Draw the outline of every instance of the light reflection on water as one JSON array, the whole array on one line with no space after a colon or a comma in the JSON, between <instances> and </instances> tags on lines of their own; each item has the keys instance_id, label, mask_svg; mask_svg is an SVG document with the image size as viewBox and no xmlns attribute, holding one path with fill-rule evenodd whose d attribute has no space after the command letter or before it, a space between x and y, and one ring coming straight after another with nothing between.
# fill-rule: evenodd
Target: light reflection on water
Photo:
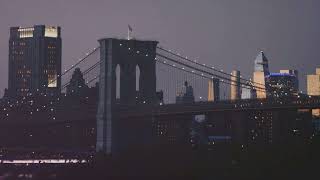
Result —
<instances>
[{"instance_id":1,"label":"light reflection on water","mask_svg":"<svg viewBox=\"0 0 320 180\"><path fill-rule=\"evenodd\" d=\"M75 159L32 159L28 160L24 159L25 160L0 160L0 163L5 164L38 164L42 163L47 164L61 164L78 163L87 163L87 160Z\"/></svg>"}]
</instances>

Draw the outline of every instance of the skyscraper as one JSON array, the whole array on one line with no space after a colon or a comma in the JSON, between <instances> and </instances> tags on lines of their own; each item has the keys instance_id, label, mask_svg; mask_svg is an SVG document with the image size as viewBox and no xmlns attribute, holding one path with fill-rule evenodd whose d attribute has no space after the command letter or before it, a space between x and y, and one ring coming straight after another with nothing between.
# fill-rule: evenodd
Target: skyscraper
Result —
<instances>
[{"instance_id":1,"label":"skyscraper","mask_svg":"<svg viewBox=\"0 0 320 180\"><path fill-rule=\"evenodd\" d=\"M294 74L284 73L270 73L270 74L266 76L266 83L267 97L282 98L286 97L285 98L297 96L298 95L298 91L297 78Z\"/></svg>"},{"instance_id":2,"label":"skyscraper","mask_svg":"<svg viewBox=\"0 0 320 180\"><path fill-rule=\"evenodd\" d=\"M266 57L263 51L260 51L260 52L257 56L255 60L255 64L254 69L255 72L264 72L266 76L267 74L268 76L269 72L268 59Z\"/></svg>"},{"instance_id":3,"label":"skyscraper","mask_svg":"<svg viewBox=\"0 0 320 180\"><path fill-rule=\"evenodd\" d=\"M176 97L176 102L177 104L190 103L194 103L195 99L194 101L194 95L193 88L190 84L189 86L187 81L185 81L184 86L181 91L181 93L180 91Z\"/></svg>"},{"instance_id":4,"label":"skyscraper","mask_svg":"<svg viewBox=\"0 0 320 180\"><path fill-rule=\"evenodd\" d=\"M10 96L24 96L30 93L47 93L54 94L60 92L61 82L61 36L60 27L40 25L36 25L32 27L10 27L9 52L9 70L8 89Z\"/></svg>"},{"instance_id":5,"label":"skyscraper","mask_svg":"<svg viewBox=\"0 0 320 180\"><path fill-rule=\"evenodd\" d=\"M213 78L208 81L208 101L218 101L220 98L220 94L219 79Z\"/></svg>"},{"instance_id":6,"label":"skyscraper","mask_svg":"<svg viewBox=\"0 0 320 180\"><path fill-rule=\"evenodd\" d=\"M241 98L241 93L240 76L240 71L234 70L233 72L232 70L231 83L231 100L237 100Z\"/></svg>"},{"instance_id":7,"label":"skyscraper","mask_svg":"<svg viewBox=\"0 0 320 180\"><path fill-rule=\"evenodd\" d=\"M263 51L261 51L258 55L255 60L254 71L253 78L254 84L257 88L258 86L257 93L257 98L266 98L266 94L265 87L266 86L265 81L265 77L270 74L269 73L268 59L266 57Z\"/></svg>"},{"instance_id":8,"label":"skyscraper","mask_svg":"<svg viewBox=\"0 0 320 180\"><path fill-rule=\"evenodd\" d=\"M308 95L315 96L320 96L320 68L317 68L316 70L316 74L314 75L308 75L307 78L307 91ZM316 116L320 117L320 109L314 109L313 111L313 115Z\"/></svg>"},{"instance_id":9,"label":"skyscraper","mask_svg":"<svg viewBox=\"0 0 320 180\"><path fill-rule=\"evenodd\" d=\"M291 70L280 70L280 73L285 73L293 75L297 77L298 77L298 70L294 70L290 69Z\"/></svg>"},{"instance_id":10,"label":"skyscraper","mask_svg":"<svg viewBox=\"0 0 320 180\"><path fill-rule=\"evenodd\" d=\"M320 68L317 68L316 70L316 74L314 75L308 75L307 78L307 91L308 95L315 96L320 96Z\"/></svg>"},{"instance_id":11,"label":"skyscraper","mask_svg":"<svg viewBox=\"0 0 320 180\"><path fill-rule=\"evenodd\" d=\"M295 70L291 69L289 70L280 70L280 73L285 73L295 76L295 87L294 87L297 91L298 93L299 89L299 75L298 70Z\"/></svg>"}]
</instances>

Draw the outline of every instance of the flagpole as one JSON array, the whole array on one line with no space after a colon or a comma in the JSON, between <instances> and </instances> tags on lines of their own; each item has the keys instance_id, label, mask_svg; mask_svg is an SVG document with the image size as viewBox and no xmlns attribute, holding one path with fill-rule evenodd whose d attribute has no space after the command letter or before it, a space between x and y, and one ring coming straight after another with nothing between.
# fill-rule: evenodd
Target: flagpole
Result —
<instances>
[{"instance_id":1,"label":"flagpole","mask_svg":"<svg viewBox=\"0 0 320 180\"><path fill-rule=\"evenodd\" d=\"M127 38L129 41L130 39L130 31L128 27Z\"/></svg>"},{"instance_id":2,"label":"flagpole","mask_svg":"<svg viewBox=\"0 0 320 180\"><path fill-rule=\"evenodd\" d=\"M132 29L130 25L128 25L128 40L130 40L131 39Z\"/></svg>"}]
</instances>

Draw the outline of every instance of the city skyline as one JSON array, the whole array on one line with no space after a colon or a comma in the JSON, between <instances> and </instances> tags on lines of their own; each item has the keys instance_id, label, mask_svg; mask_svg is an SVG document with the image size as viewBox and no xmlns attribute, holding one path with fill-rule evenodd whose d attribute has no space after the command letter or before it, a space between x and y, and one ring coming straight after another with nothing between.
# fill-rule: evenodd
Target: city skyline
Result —
<instances>
[{"instance_id":1,"label":"city skyline","mask_svg":"<svg viewBox=\"0 0 320 180\"><path fill-rule=\"evenodd\" d=\"M0 8L0 18L4 25L0 29L0 56L2 60L0 84L0 95L3 96L3 90L7 87L8 65L8 50L9 26L32 26L36 24L58 25L62 27L63 48L62 63L63 68L71 65L89 49L96 46L98 37L118 35L122 37L126 37L127 24L132 25L134 37L144 39L154 39L160 41L160 45L164 45L185 55L195 58L199 57L199 61L214 65L222 65L218 67L229 72L233 69L239 69L245 78L250 78L253 71L254 59L260 49L265 51L270 61L270 71L275 72L281 69L297 69L300 73L301 90L306 91L306 74L311 74L317 65L317 57L316 50L318 39L317 33L320 29L319 25L317 25L318 9L320 2L312 1L303 2L295 1L270 2L262 1L247 3L232 1L222 1L212 2L202 1L196 4L189 1L183 3L175 2L150 2L138 3L134 2L96 1L80 1L76 4L68 2L57 1L53 2L32 0L32 2L38 2L36 7L29 4L22 6L16 6L17 1L3 1ZM198 48L199 44L203 44L203 48ZM39 14L46 14L46 16L39 16ZM112 10L107 9L112 6ZM190 23L185 20L190 19Z\"/></svg>"},{"instance_id":2,"label":"city skyline","mask_svg":"<svg viewBox=\"0 0 320 180\"><path fill-rule=\"evenodd\" d=\"M320 14L320 1L310 0L304 2L297 0L199 0L162 1L134 0L78 0L74 1L56 0L30 0L26 2L17 0L2 0L0 7L0 58L2 62L0 69L0 179L102 179L131 179L137 177L141 179L236 179L267 179L299 177L317 177L317 165L320 160L320 68L317 52L320 28L317 18Z\"/></svg>"}]
</instances>

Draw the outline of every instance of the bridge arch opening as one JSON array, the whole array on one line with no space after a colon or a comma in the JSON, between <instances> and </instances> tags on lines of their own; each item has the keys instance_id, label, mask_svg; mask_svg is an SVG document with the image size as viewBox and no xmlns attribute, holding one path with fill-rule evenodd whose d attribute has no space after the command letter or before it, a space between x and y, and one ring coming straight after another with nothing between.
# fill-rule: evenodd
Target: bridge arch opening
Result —
<instances>
[{"instance_id":1,"label":"bridge arch opening","mask_svg":"<svg viewBox=\"0 0 320 180\"><path fill-rule=\"evenodd\" d=\"M135 71L136 73L136 91L139 91L140 89L140 69L139 65L136 65Z\"/></svg>"}]
</instances>

